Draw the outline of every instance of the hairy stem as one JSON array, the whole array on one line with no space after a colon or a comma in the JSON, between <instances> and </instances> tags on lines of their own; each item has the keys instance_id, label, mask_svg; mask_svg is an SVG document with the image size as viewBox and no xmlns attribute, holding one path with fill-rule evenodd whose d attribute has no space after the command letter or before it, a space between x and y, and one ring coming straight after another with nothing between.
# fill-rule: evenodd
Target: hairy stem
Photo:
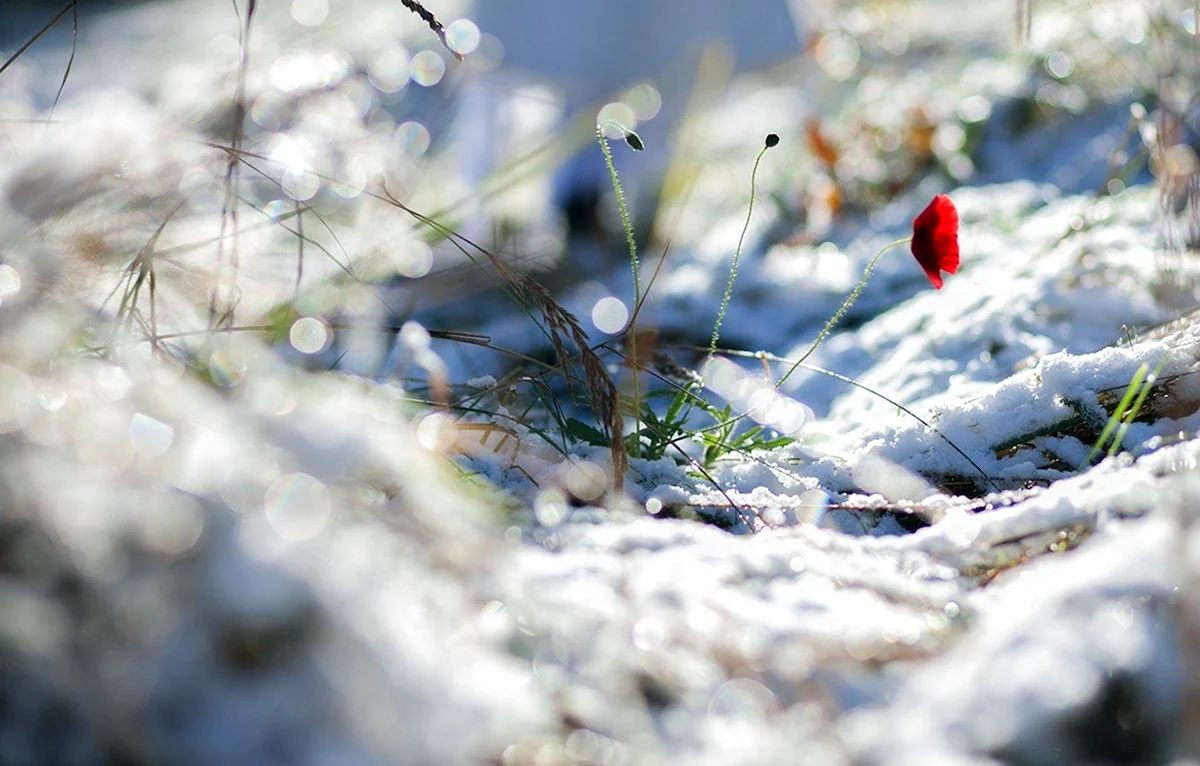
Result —
<instances>
[{"instance_id":1,"label":"hairy stem","mask_svg":"<svg viewBox=\"0 0 1200 766\"><path fill-rule=\"evenodd\" d=\"M723 295L711 338L708 355L705 362L704 369L708 367L716 351L721 329L733 291L745 237L750 224L754 207L756 174L763 156L772 145L769 143L762 148L757 156L752 169L750 185L750 196L746 218L733 258L726 290Z\"/></svg>"},{"instance_id":2,"label":"hairy stem","mask_svg":"<svg viewBox=\"0 0 1200 766\"><path fill-rule=\"evenodd\" d=\"M815 351L823 342L853 304L857 300L882 256L894 247L911 242L911 236L891 242L882 248L871 260L864 271L862 277L837 311L832 315L807 351L801 356L775 384L775 389L779 390L788 379Z\"/></svg>"},{"instance_id":3,"label":"hairy stem","mask_svg":"<svg viewBox=\"0 0 1200 766\"><path fill-rule=\"evenodd\" d=\"M629 253L632 273L634 294L634 307L641 306L641 295L640 267L634 234L623 191L604 130L609 124L618 128L627 136L632 132L613 120L604 120L597 123L597 137L606 165L617 202ZM633 457L640 457L640 396L638 372L636 364L631 367L633 396L632 407L634 422ZM636 313L626 331L631 357L637 362ZM621 438L621 434L614 434L612 438Z\"/></svg>"}]
</instances>

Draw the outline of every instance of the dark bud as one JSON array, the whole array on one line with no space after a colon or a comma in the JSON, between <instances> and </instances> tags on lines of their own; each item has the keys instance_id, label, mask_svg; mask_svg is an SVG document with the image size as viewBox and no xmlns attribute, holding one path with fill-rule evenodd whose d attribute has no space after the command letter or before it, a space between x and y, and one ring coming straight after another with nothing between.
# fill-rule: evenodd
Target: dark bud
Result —
<instances>
[{"instance_id":1,"label":"dark bud","mask_svg":"<svg viewBox=\"0 0 1200 766\"><path fill-rule=\"evenodd\" d=\"M779 144L780 138L777 134L771 133L766 136L765 140L765 144L766 148L770 148L774 147Z\"/></svg>"},{"instance_id":2,"label":"dark bud","mask_svg":"<svg viewBox=\"0 0 1200 766\"><path fill-rule=\"evenodd\" d=\"M635 151L641 151L645 148L642 139L634 131L629 131L625 133L624 138L627 144Z\"/></svg>"}]
</instances>

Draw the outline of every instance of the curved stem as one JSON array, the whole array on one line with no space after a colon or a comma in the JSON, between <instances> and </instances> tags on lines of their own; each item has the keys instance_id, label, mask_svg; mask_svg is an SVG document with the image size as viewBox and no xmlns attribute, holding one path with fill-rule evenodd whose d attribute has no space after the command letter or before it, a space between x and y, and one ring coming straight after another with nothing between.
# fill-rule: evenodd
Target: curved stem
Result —
<instances>
[{"instance_id":1,"label":"curved stem","mask_svg":"<svg viewBox=\"0 0 1200 766\"><path fill-rule=\"evenodd\" d=\"M772 147L768 143L758 154L753 166L750 184L750 198L745 222L734 254L727 285L719 309L710 342L709 351L701 375L703 376L716 351L721 329L733 291L744 241L752 216L755 198L755 186L757 170L764 155Z\"/></svg>"},{"instance_id":2,"label":"curved stem","mask_svg":"<svg viewBox=\"0 0 1200 766\"><path fill-rule=\"evenodd\" d=\"M911 242L911 236L891 242L884 246L870 261L858 283L837 311L830 318L807 351L794 363L775 385L776 390L780 389L789 378L815 351L824 341L833 329L860 295L877 264L883 255L894 247Z\"/></svg>"}]
</instances>

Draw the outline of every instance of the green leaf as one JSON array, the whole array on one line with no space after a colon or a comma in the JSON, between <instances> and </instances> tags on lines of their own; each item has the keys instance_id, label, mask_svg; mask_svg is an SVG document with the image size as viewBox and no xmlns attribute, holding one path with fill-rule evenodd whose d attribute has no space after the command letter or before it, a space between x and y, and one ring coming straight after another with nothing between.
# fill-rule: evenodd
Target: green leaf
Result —
<instances>
[{"instance_id":1,"label":"green leaf","mask_svg":"<svg viewBox=\"0 0 1200 766\"><path fill-rule=\"evenodd\" d=\"M574 418L566 418L564 432L571 440L597 446L605 447L609 446L608 438L600 430L589 424Z\"/></svg>"}]
</instances>

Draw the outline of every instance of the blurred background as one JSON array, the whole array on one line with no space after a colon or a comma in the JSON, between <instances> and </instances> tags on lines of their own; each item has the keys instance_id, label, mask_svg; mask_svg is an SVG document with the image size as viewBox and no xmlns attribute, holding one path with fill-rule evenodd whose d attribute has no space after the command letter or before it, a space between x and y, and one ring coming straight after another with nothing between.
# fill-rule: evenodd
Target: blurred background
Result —
<instances>
[{"instance_id":1,"label":"blurred background","mask_svg":"<svg viewBox=\"0 0 1200 766\"><path fill-rule=\"evenodd\" d=\"M1200 240L1200 13L1192 0L742 0L429 0L149 0L137 3L0 1L0 764L764 763L1162 763L1196 751L1195 603L1194 454L1183 452L1074 484L1040 505L1039 488L1075 477L1090 434L1166 330L1136 330L1195 310ZM814 360L864 385L805 373L776 393L770 355L799 357L884 243L910 235L913 216L943 191L962 209L964 274L937 293L898 247ZM920 506L867 506L855 459L882 449L920 479L965 494ZM1183 382L1131 431L1153 449L1194 441L1196 394ZM765 391L775 412L738 452L700 431ZM719 343L749 356L720 366L722 386L698 384L735 257L744 269ZM652 453L634 421L655 422L684 385L712 398ZM942 463L941 425L991 469L982 482ZM999 387L1062 348L1078 355L1023 389ZM1080 389L1099 405L1057 421ZM1169 516L1122 534L1151 505ZM1183 366L1189 342L1178 338L1161 352ZM623 186L630 239L613 184ZM1000 437L1012 419L1031 431Z\"/></svg>"},{"instance_id":2,"label":"blurred background","mask_svg":"<svg viewBox=\"0 0 1200 766\"><path fill-rule=\"evenodd\" d=\"M269 215L298 202L357 225L339 245L317 224L306 229L324 247L342 248L370 283L389 283L387 304L398 311L432 309L495 283L456 248L403 216L382 216L361 194L382 180L401 201L542 279L556 294L614 270L627 258L611 184L593 133L598 120L612 138L636 129L647 150L614 150L642 250L653 254L705 216L703 203L688 207L695 189L729 182L731 196L747 196L744 167L768 131L781 133L784 148L767 169L771 197L759 212L775 220L768 239L843 243L913 188L1030 180L1069 192L1116 191L1155 172L1164 187L1164 273L1183 268L1169 254L1195 236L1187 189L1194 142L1194 12L1183 5L1059 2L1037 12L1020 2L983 2L967 17L950 19L938 2L683 4L663 2L592 6L548 2L430 3L445 40L399 2L303 0L282 4L228 7L202 2L51 4L7 1L2 42L13 50L59 13L63 15L8 73L6 86L31 113L79 98L94 103L117 91L135 95L161 118L192 126L213 142L230 142L238 92L249 119L237 124L239 143L266 158L262 176L247 179L246 198ZM350 264L331 257L307 257L303 275L274 286L266 275L289 272L267 253L266 268L246 264L236 306L252 317L282 303L290 287L314 286ZM1149 124L1180 148L1157 168L1136 145ZM185 218L214 187L195 172L184 177ZM459 302L445 310L468 316L473 306ZM287 247L288 232L279 232L274 251ZM739 162L736 188L727 166Z\"/></svg>"}]
</instances>

